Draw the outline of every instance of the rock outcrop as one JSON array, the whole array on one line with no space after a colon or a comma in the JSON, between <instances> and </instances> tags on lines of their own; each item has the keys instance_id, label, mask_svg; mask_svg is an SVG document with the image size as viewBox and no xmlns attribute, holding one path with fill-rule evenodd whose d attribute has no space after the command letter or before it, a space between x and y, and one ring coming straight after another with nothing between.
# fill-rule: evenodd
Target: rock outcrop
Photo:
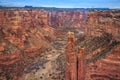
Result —
<instances>
[{"instance_id":1,"label":"rock outcrop","mask_svg":"<svg viewBox=\"0 0 120 80\"><path fill-rule=\"evenodd\" d=\"M111 11L113 10L109 10L107 11L91 11L87 13L87 16L86 23L88 25L84 25L87 27L87 35L90 36L99 36L104 32L112 34L114 37L119 38L120 30L119 32L120 28L119 26L120 26L119 22L120 20L120 11L119 10L117 11L118 10L114 11L115 10Z\"/></svg>"},{"instance_id":2,"label":"rock outcrop","mask_svg":"<svg viewBox=\"0 0 120 80\"><path fill-rule=\"evenodd\" d=\"M68 39L66 49L66 72L65 76L66 74L65 80L77 80L77 59L75 49L75 43L74 45L75 41L74 33L72 32L68 32Z\"/></svg>"},{"instance_id":3,"label":"rock outcrop","mask_svg":"<svg viewBox=\"0 0 120 80\"><path fill-rule=\"evenodd\" d=\"M86 18L86 12L84 11L53 11L49 12L49 16L48 14L49 17L50 25L54 27L61 28L78 28L82 27L84 22Z\"/></svg>"},{"instance_id":4,"label":"rock outcrop","mask_svg":"<svg viewBox=\"0 0 120 80\"><path fill-rule=\"evenodd\" d=\"M96 37L87 42L85 42L84 47L83 45L79 45L84 48L78 47L78 51L76 51L75 39L74 34L73 32L69 32L68 35L68 39L66 49L66 72L65 77L66 75L66 80L97 80L97 79L102 80L118 80L120 79L119 62L120 56L119 54L120 50L119 52L120 45L119 47L120 42L113 39L111 35L112 34L106 33L102 34L102 36Z\"/></svg>"},{"instance_id":5,"label":"rock outcrop","mask_svg":"<svg viewBox=\"0 0 120 80\"><path fill-rule=\"evenodd\" d=\"M65 77L66 80L97 80L95 79L104 80L119 80L120 78L120 67L119 69L120 63L120 45L119 47L120 41L120 10L92 11L47 11L40 9L19 9L15 8L17 9L0 9L0 80L19 80L21 77L25 72L25 68L28 67L28 72L34 70L33 68L38 68L40 64L43 64L48 61L44 61L44 50L47 58L48 56L49 58L49 51L54 58L55 53L59 54L66 55L66 67L62 61L63 61L61 57L60 62L61 66L56 65L60 70L64 70L63 67L66 70ZM64 73L64 71L58 72L56 72L57 78L53 75L48 75L47 70L47 75L53 77L52 79L64 79L64 75L60 76L59 75L63 73ZM66 41L65 33L70 30L75 32L75 35L72 31L67 34L68 38L66 48L65 50L63 49ZM43 53L43 63L39 62L41 57L41 56L42 51ZM53 42L55 40L56 36L60 42L61 43ZM50 79L50 77L46 78L44 74L44 79ZM57 63L57 62L51 67L54 67ZM77 50L77 46L82 46L80 47ZM57 30L58 30L62 31L58 33ZM43 73L42 75L41 73L41 79L42 77ZM52 41L54 44L51 44ZM49 50L54 49L53 51ZM57 70L53 69L56 71L59 71ZM36 79L39 79L39 75L38 78ZM54 52L55 49L56 52ZM62 45L60 44L63 43ZM74 44L76 43L77 45ZM58 60L59 62L59 57Z\"/></svg>"},{"instance_id":6,"label":"rock outcrop","mask_svg":"<svg viewBox=\"0 0 120 80\"><path fill-rule=\"evenodd\" d=\"M22 9L1 9L0 12L0 76L1 74L0 79L5 80L18 80L19 77L23 75L24 71L24 68L28 65L35 61L37 61L37 57L40 57L37 55L40 55L42 51L46 50L47 49L49 50L53 48L51 44L50 46L50 42L54 40L55 38L54 33L55 35L55 31L53 28L49 27L48 22L47 12L43 10Z\"/></svg>"},{"instance_id":7,"label":"rock outcrop","mask_svg":"<svg viewBox=\"0 0 120 80\"><path fill-rule=\"evenodd\" d=\"M85 54L86 56L85 52L85 49L78 47L78 54L75 53L77 53L75 49L75 37L73 32L68 32L68 39L66 47L66 72L65 76L66 76L65 80L85 80L85 63L86 65L85 59Z\"/></svg>"},{"instance_id":8,"label":"rock outcrop","mask_svg":"<svg viewBox=\"0 0 120 80\"><path fill-rule=\"evenodd\" d=\"M78 51L77 60L77 67L78 65L77 69L78 67L77 72L78 76L77 74L78 77L78 80L85 80L86 70L85 72L86 68L86 59L85 61L86 58L85 49L80 47L78 47Z\"/></svg>"},{"instance_id":9,"label":"rock outcrop","mask_svg":"<svg viewBox=\"0 0 120 80\"><path fill-rule=\"evenodd\" d=\"M120 40L120 35L119 37L120 32L120 28L119 25L120 27L119 21L120 23L120 11L118 10L109 10L107 11L53 11L49 12L49 21L51 26L54 27L67 29L72 28L79 28L80 30L79 32L85 35L86 37L87 38L92 37L99 36L104 32L110 33L110 34L114 35L115 38L119 40Z\"/></svg>"},{"instance_id":10,"label":"rock outcrop","mask_svg":"<svg viewBox=\"0 0 120 80\"><path fill-rule=\"evenodd\" d=\"M120 74L119 76L120 72L120 66L119 68L120 64L120 53L119 55L120 51L120 49L119 51L120 46L116 46L118 47L114 47L116 48L106 56L104 58L100 59L93 63L90 63L87 67L86 69L87 71L85 80L98 80L96 79L103 80L119 80L120 78Z\"/></svg>"},{"instance_id":11,"label":"rock outcrop","mask_svg":"<svg viewBox=\"0 0 120 80\"><path fill-rule=\"evenodd\" d=\"M118 48L119 49L120 42L114 39L112 35L108 33L106 33L102 34L102 35L98 37L94 37L91 39L85 42L86 43L82 46L85 48L86 52L86 70L85 68L86 73L85 80L98 80L96 79L103 80L119 80L120 76L118 75L120 74L118 66L120 66L119 63L119 57L120 55L118 54L119 52Z\"/></svg>"}]
</instances>

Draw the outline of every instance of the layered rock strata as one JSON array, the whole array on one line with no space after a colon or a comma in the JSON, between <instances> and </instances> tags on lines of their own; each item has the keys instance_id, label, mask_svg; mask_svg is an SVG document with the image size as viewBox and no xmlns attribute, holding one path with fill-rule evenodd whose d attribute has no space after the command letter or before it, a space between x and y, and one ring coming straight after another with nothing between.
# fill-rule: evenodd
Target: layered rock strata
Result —
<instances>
[{"instance_id":1,"label":"layered rock strata","mask_svg":"<svg viewBox=\"0 0 120 80\"><path fill-rule=\"evenodd\" d=\"M86 68L86 65L85 67L86 63L85 57L86 53L85 55L85 49L80 47L78 47L78 51L77 60L77 67L78 65L77 69L78 67L77 72L78 76L77 74L78 78L78 80L85 80L86 70L85 72Z\"/></svg>"},{"instance_id":2,"label":"layered rock strata","mask_svg":"<svg viewBox=\"0 0 120 80\"><path fill-rule=\"evenodd\" d=\"M51 44L49 43L55 39L54 32L55 30L48 25L48 19L46 11L42 10L21 9L1 9L0 12L0 79L3 80L18 80L24 73L24 69L30 64L31 64L36 61L39 60L38 55L40 55L42 51L49 50L50 50L53 48Z\"/></svg>"},{"instance_id":3,"label":"layered rock strata","mask_svg":"<svg viewBox=\"0 0 120 80\"><path fill-rule=\"evenodd\" d=\"M79 47L78 50L78 54L76 54L75 45L75 37L73 32L68 32L68 39L66 47L66 72L65 76L66 76L65 80L85 80L85 63L86 65L85 58L85 49Z\"/></svg>"},{"instance_id":4,"label":"layered rock strata","mask_svg":"<svg viewBox=\"0 0 120 80\"><path fill-rule=\"evenodd\" d=\"M101 36L102 33L105 32L112 34L116 39L120 39L120 35L119 37L120 32L120 28L119 25L120 27L119 21L120 23L120 11L118 10L108 10L104 11L49 11L49 15L48 13L50 25L53 27L68 29L71 28L77 28L81 29L79 31L80 34L84 34L86 37L86 38L98 36Z\"/></svg>"},{"instance_id":5,"label":"layered rock strata","mask_svg":"<svg viewBox=\"0 0 120 80\"><path fill-rule=\"evenodd\" d=\"M76 65L77 61L75 49L75 45L74 44L75 40L74 33L70 32L68 34L68 39L66 49L66 72L65 76L66 74L65 80L77 80L77 63Z\"/></svg>"}]
</instances>

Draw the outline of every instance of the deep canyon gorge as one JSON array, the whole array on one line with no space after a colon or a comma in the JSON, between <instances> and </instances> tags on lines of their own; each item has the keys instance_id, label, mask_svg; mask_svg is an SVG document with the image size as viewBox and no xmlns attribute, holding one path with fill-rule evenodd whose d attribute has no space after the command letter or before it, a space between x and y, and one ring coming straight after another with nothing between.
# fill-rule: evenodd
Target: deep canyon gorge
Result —
<instances>
[{"instance_id":1,"label":"deep canyon gorge","mask_svg":"<svg viewBox=\"0 0 120 80\"><path fill-rule=\"evenodd\" d=\"M120 80L120 10L67 10L48 10L40 9L14 8L9 9L0 9L0 80Z\"/></svg>"}]
</instances>

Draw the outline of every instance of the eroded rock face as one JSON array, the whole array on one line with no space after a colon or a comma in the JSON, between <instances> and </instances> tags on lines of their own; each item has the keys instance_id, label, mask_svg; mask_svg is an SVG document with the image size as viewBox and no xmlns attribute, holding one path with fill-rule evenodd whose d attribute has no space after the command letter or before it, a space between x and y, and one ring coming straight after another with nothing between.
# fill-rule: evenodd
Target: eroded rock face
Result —
<instances>
[{"instance_id":1,"label":"eroded rock face","mask_svg":"<svg viewBox=\"0 0 120 80\"><path fill-rule=\"evenodd\" d=\"M66 47L66 72L65 76L66 76L65 80L85 80L85 73L86 75L85 68L86 67L85 64L86 64L85 59L86 54L85 53L85 49L81 48L82 47L78 47L78 52L76 52L75 47L75 37L73 32L68 32L68 39Z\"/></svg>"},{"instance_id":2,"label":"eroded rock face","mask_svg":"<svg viewBox=\"0 0 120 80\"><path fill-rule=\"evenodd\" d=\"M85 50L84 48L78 47L77 61L77 67L78 65L77 69L78 67L77 72L78 76L77 74L78 80L85 80L86 73L85 68L86 70L86 63L85 59L86 55Z\"/></svg>"},{"instance_id":3,"label":"eroded rock face","mask_svg":"<svg viewBox=\"0 0 120 80\"><path fill-rule=\"evenodd\" d=\"M86 71L87 69L86 79L84 80L98 80L96 79L103 80L119 80L120 78L120 74L119 76L120 72L120 53L119 55L120 51L120 49L119 51L120 46L117 46L115 49L106 56L104 57L106 58L101 59L94 63L91 63L88 65Z\"/></svg>"},{"instance_id":4,"label":"eroded rock face","mask_svg":"<svg viewBox=\"0 0 120 80\"><path fill-rule=\"evenodd\" d=\"M85 34L87 38L91 37L91 36L95 37L96 36L100 36L103 32L107 32L113 35L114 35L115 38L120 39L120 35L119 37L120 32L120 28L119 25L120 27L119 21L120 23L120 11L118 10L109 10L107 11L53 11L49 12L49 17L50 25L54 26L52 27L62 28L66 28L64 29L69 28L67 29L72 28L79 28L83 31L81 33Z\"/></svg>"},{"instance_id":5,"label":"eroded rock face","mask_svg":"<svg viewBox=\"0 0 120 80\"><path fill-rule=\"evenodd\" d=\"M50 44L50 42L54 41L56 33L57 34L56 30L51 27L63 28L63 30L70 28L76 28L76 29L80 35L81 34L83 38L85 35L85 44L79 46L86 46L84 51L82 48L78 49L78 53L76 55L76 47L74 43L76 42L75 37L73 33L69 33L68 38L66 50L66 80L85 80L97 80L95 79L104 80L119 80L120 78L119 73L120 75L119 67L120 65L119 56L120 51L119 50L119 46L116 47L116 43L119 43L120 39L120 23L119 25L120 19L120 11L115 10L105 11L66 11L58 12L60 11L47 12L43 10L35 9L8 9L2 10L1 8L0 13L0 79L3 80L17 80L24 74L25 68L37 61L41 61L39 59L40 54L45 50L50 50L54 47ZM85 62L85 58L92 60L89 63L89 64ZM66 38L65 37L61 38L58 39L62 41ZM97 60L96 59L100 57L100 55L102 58L101 58ZM65 54L64 50L60 49ZM85 57L85 53L88 57L89 58ZM105 58L103 58L103 57L105 54ZM63 68L65 67L63 63ZM95 58L95 61L92 62ZM77 38L80 36L79 34ZM58 34L62 34L62 31L61 33ZM79 42L78 40L77 45ZM89 38L92 37L92 39ZM57 47L59 47L58 44ZM91 40L93 41L88 41Z\"/></svg>"},{"instance_id":6,"label":"eroded rock face","mask_svg":"<svg viewBox=\"0 0 120 80\"><path fill-rule=\"evenodd\" d=\"M84 22L86 18L86 12L84 11L52 11L50 12L49 13L49 17L50 25L54 27L67 28L72 28L75 27L73 28L78 28L82 27Z\"/></svg>"},{"instance_id":7,"label":"eroded rock face","mask_svg":"<svg viewBox=\"0 0 120 80\"><path fill-rule=\"evenodd\" d=\"M120 64L119 58L120 60L120 53L119 55L120 49L119 51L120 45L119 47L120 42L113 39L111 35L107 33L102 34L102 36L96 37L86 42L85 41L84 47L83 45L79 45L84 48L78 47L78 51L75 50L77 46L74 45L75 39L74 34L71 32L69 32L67 44L66 51L66 80L74 80L76 78L78 80L98 80L96 79L103 80L118 80L120 79L119 62ZM70 73L73 72L74 72L74 74Z\"/></svg>"},{"instance_id":8,"label":"eroded rock face","mask_svg":"<svg viewBox=\"0 0 120 80\"><path fill-rule=\"evenodd\" d=\"M5 80L5 79L9 80L10 79L14 80L18 80L18 79L22 74L23 76L24 69L26 66L36 59L39 54L40 56L41 51L43 51L46 49L52 49L52 47L49 43L55 39L54 32L55 31L54 29L49 27L48 23L48 19L46 11L42 10L33 10L27 9L29 10L23 9L7 9L3 10L0 10L0 62L0 73L2 77L0 77L0 79Z\"/></svg>"},{"instance_id":9,"label":"eroded rock face","mask_svg":"<svg viewBox=\"0 0 120 80\"><path fill-rule=\"evenodd\" d=\"M120 26L119 22L120 20L120 11L119 10L117 11L111 10L109 11L92 11L94 12L91 11L87 13L87 22L86 20L87 25L86 25L88 28L87 27L88 31L87 29L88 35L89 36L99 36L104 32L106 32L111 34L115 37L118 37L119 39L120 30L119 32L120 28L119 26Z\"/></svg>"},{"instance_id":10,"label":"eroded rock face","mask_svg":"<svg viewBox=\"0 0 120 80\"><path fill-rule=\"evenodd\" d=\"M85 80L98 80L96 79L103 80L119 80L120 77L117 75L120 74L118 66L120 66L119 63L119 57L116 56L119 56L120 56L120 55L118 55L119 51L118 48L119 50L119 46L120 42L113 39L115 38L112 38L112 35L108 33L104 33L104 34L101 35L103 36L95 37L85 43L84 47L86 51L87 55L86 53L86 73Z\"/></svg>"},{"instance_id":11,"label":"eroded rock face","mask_svg":"<svg viewBox=\"0 0 120 80\"><path fill-rule=\"evenodd\" d=\"M70 32L68 32L68 39L66 49L66 75L65 73L66 77L65 75L65 80L77 80L77 59L75 49L75 45L74 44L75 40L74 33Z\"/></svg>"},{"instance_id":12,"label":"eroded rock face","mask_svg":"<svg viewBox=\"0 0 120 80\"><path fill-rule=\"evenodd\" d=\"M1 10L1 20L0 18L1 22L0 24L1 26L1 32L2 30L1 34L4 34L4 38L8 40L13 44L19 47L20 48L24 48L24 46L25 48L24 43L26 39L27 38L31 36L31 38L35 37L33 38L36 39L34 38L40 39L40 38L44 39L48 39L51 33L54 33L54 29L47 27L49 26L48 23L47 15L46 11L42 10L21 10L17 9L19 10ZM38 47L40 47L40 45L36 43L32 43L34 44L30 44L33 48L34 46L34 45ZM35 36L32 36L33 35L35 34Z\"/></svg>"}]
</instances>

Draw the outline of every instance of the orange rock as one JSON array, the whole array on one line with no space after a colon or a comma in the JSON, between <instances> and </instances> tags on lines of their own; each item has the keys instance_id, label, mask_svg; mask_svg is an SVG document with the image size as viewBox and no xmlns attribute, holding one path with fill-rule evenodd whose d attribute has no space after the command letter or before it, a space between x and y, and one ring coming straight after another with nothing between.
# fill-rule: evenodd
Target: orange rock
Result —
<instances>
[{"instance_id":1,"label":"orange rock","mask_svg":"<svg viewBox=\"0 0 120 80\"><path fill-rule=\"evenodd\" d=\"M85 59L85 49L78 47L78 53L77 58L78 64L77 62L78 68L77 72L78 70L78 80L85 80L85 72L86 74L85 69L86 69L85 62L86 64Z\"/></svg>"},{"instance_id":2,"label":"orange rock","mask_svg":"<svg viewBox=\"0 0 120 80\"><path fill-rule=\"evenodd\" d=\"M65 76L66 74L65 80L77 80L77 61L75 49L74 44L75 40L74 33L73 32L69 32L68 35L68 40L66 48L66 72Z\"/></svg>"},{"instance_id":3,"label":"orange rock","mask_svg":"<svg viewBox=\"0 0 120 80\"><path fill-rule=\"evenodd\" d=\"M49 41L53 41L55 37L54 34L55 29L49 27L48 22L49 24L48 19L47 12L44 10L39 10L33 9L35 10L27 9L0 9L0 43L0 73L8 74L11 78L12 76L14 80L18 80L18 79L21 75L22 74L26 64L30 64L31 61L27 58L30 57L35 58L36 56L41 54L41 51L44 51L47 47L47 49L51 49L52 47L53 46L49 44ZM20 54L18 55L14 52L19 52ZM9 71L10 73L6 72ZM4 67L4 68L2 67L3 65ZM5 77L4 75L3 77ZM0 78L1 80L1 76Z\"/></svg>"}]
</instances>

